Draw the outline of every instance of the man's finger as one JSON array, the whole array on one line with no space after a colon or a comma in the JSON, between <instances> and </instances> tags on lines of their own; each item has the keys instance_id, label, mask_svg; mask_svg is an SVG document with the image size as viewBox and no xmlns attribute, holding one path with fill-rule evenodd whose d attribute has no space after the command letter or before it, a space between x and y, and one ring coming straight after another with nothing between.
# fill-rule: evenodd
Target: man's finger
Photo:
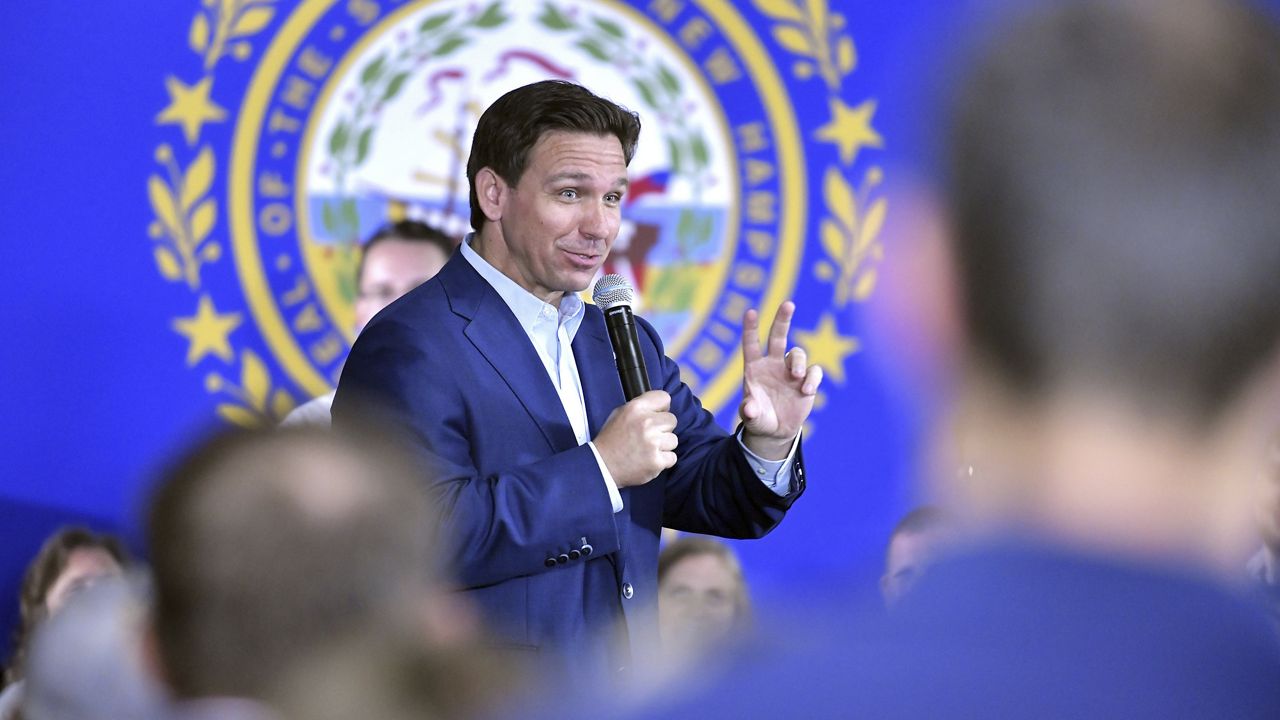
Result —
<instances>
[{"instance_id":1,"label":"man's finger","mask_svg":"<svg viewBox=\"0 0 1280 720\"><path fill-rule=\"evenodd\" d=\"M754 360L759 359L762 355L759 336L759 321L758 312L752 307L744 313L742 328L742 344L744 364L749 364Z\"/></svg>"},{"instance_id":2,"label":"man's finger","mask_svg":"<svg viewBox=\"0 0 1280 720\"><path fill-rule=\"evenodd\" d=\"M678 447L678 437L673 433L665 433L659 437L657 445L659 450L668 452L673 451Z\"/></svg>"},{"instance_id":3,"label":"man's finger","mask_svg":"<svg viewBox=\"0 0 1280 720\"><path fill-rule=\"evenodd\" d=\"M823 370L819 365L814 365L809 367L801 387L802 393L806 395L815 395L823 377Z\"/></svg>"},{"instance_id":4,"label":"man's finger","mask_svg":"<svg viewBox=\"0 0 1280 720\"><path fill-rule=\"evenodd\" d=\"M767 353L771 355L781 356L786 352L788 335L791 321L796 306L790 301L785 301L780 305L772 323L769 334Z\"/></svg>"},{"instance_id":5,"label":"man's finger","mask_svg":"<svg viewBox=\"0 0 1280 720\"><path fill-rule=\"evenodd\" d=\"M665 412L670 408L671 398L667 392L662 390L650 390L634 398L632 402L647 410L654 412Z\"/></svg>"},{"instance_id":6,"label":"man's finger","mask_svg":"<svg viewBox=\"0 0 1280 720\"><path fill-rule=\"evenodd\" d=\"M793 378L799 379L804 377L808 368L807 359L807 355L804 349L799 347L795 347L788 351L785 357L787 362L787 366Z\"/></svg>"}]
</instances>

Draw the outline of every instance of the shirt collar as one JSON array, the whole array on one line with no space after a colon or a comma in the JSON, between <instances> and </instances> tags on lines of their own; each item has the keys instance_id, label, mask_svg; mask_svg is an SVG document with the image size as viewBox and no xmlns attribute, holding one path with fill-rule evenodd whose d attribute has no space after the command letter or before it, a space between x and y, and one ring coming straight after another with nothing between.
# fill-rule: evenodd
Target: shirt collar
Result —
<instances>
[{"instance_id":1,"label":"shirt collar","mask_svg":"<svg viewBox=\"0 0 1280 720\"><path fill-rule=\"evenodd\" d=\"M461 254L472 266L494 289L510 309L525 332L530 333L554 320L549 327L553 329L558 325L564 325L571 343L583 319L585 305L577 293L565 293L558 309L524 289L478 254L470 245L475 233L468 233L460 247Z\"/></svg>"}]
</instances>

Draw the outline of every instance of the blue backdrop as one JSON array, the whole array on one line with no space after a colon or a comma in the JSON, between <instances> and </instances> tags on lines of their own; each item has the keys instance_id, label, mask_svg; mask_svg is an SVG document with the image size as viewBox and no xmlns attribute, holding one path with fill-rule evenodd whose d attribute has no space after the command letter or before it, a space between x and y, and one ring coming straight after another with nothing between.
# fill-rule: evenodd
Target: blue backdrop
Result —
<instances>
[{"instance_id":1,"label":"blue backdrop","mask_svg":"<svg viewBox=\"0 0 1280 720\"><path fill-rule=\"evenodd\" d=\"M349 342L350 269L357 236L387 217L416 214L458 228L466 212L457 187L459 147L478 107L504 87L544 76L572 76L640 111L646 126L634 170L652 189L627 209L635 220L626 270L642 278L650 315L663 319L670 348L723 424L732 427L737 402L733 350L742 303L770 305L787 296L798 300L797 336L828 374L806 441L810 493L772 537L739 547L757 594L767 596L873 578L888 529L914 500L923 430L945 385L909 309L914 288L898 264L917 251L947 81L976 18L999 3L757 0L753 2L287 2L283 0L172 0L136 3L47 1L0 4L0 127L3 137L0 287L11 322L3 342L0 615L12 623L18 578L43 537L61 523L78 522L122 533L140 550L139 512L159 468L202 433L224 422L267 422L333 381Z\"/></svg>"}]
</instances>

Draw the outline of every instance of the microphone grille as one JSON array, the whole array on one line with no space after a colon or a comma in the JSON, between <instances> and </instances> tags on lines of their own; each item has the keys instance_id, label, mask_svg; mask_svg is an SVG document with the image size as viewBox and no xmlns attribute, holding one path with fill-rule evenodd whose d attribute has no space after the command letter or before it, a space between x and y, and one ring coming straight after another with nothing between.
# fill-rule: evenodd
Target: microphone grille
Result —
<instances>
[{"instance_id":1,"label":"microphone grille","mask_svg":"<svg viewBox=\"0 0 1280 720\"><path fill-rule=\"evenodd\" d=\"M631 306L634 301L634 291L626 279L618 274L607 274L600 278L594 286L592 297L593 301L602 311L621 305Z\"/></svg>"}]
</instances>

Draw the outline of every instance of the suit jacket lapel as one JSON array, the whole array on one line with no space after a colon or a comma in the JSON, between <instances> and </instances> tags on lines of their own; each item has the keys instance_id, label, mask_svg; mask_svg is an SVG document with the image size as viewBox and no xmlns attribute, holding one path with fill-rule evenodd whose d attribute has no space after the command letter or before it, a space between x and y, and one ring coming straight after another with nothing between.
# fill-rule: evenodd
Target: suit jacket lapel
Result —
<instances>
[{"instance_id":1,"label":"suit jacket lapel","mask_svg":"<svg viewBox=\"0 0 1280 720\"><path fill-rule=\"evenodd\" d=\"M527 335L503 300L475 270L460 252L456 252L439 274L453 311L468 320L464 333L476 349L492 366L531 417L553 450L557 452L577 446L576 438L557 393Z\"/></svg>"}]
</instances>

